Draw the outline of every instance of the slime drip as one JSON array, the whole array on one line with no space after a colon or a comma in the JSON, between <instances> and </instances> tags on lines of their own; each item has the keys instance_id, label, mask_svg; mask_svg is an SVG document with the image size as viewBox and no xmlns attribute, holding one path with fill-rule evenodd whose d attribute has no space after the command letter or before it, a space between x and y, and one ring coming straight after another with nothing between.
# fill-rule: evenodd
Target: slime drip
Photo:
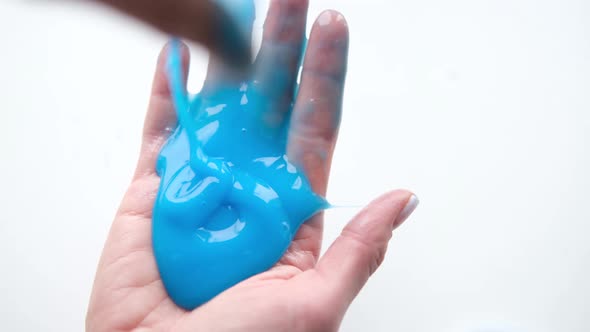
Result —
<instances>
[{"instance_id":1,"label":"slime drip","mask_svg":"<svg viewBox=\"0 0 590 332\"><path fill-rule=\"evenodd\" d=\"M190 310L202 304L228 288L249 277L269 269L282 257L302 223L319 211L328 207L327 201L313 192L304 174L289 161L286 154L288 120L292 105L286 109L282 122L273 116L276 107L256 81L228 83L211 92L190 97L184 92L179 42L172 42L169 56L169 73L171 90L179 121L179 125L161 151L156 167L161 183L154 209L153 222L153 242L154 252L162 280L169 295L178 306ZM271 84L275 86L286 86L286 75L279 74Z\"/></svg>"}]
</instances>

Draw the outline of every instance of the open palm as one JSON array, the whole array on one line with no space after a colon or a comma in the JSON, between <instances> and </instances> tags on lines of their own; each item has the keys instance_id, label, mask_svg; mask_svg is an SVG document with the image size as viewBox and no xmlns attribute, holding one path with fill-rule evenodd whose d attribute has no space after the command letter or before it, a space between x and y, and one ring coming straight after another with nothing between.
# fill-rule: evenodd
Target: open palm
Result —
<instances>
[{"instance_id":1,"label":"open palm","mask_svg":"<svg viewBox=\"0 0 590 332\"><path fill-rule=\"evenodd\" d=\"M159 59L144 129L143 143L135 176L123 200L108 237L98 269L86 321L88 331L303 331L331 331L337 329L348 306L383 259L391 232L411 213L417 202L412 194L406 191L393 191L377 199L353 219L323 257L319 258L322 240L323 222L321 213L303 224L280 262L270 270L237 284L204 305L190 312L177 307L168 296L159 275L152 249L152 211L160 180L155 171L155 164L161 147L177 124L165 69L167 51L163 50ZM265 25L263 44L257 60L260 69L253 74L261 81L273 73L263 69L278 66L287 69L293 86L281 87L284 91L275 94L277 105L295 104L291 117L287 150L290 160L303 169L316 192L325 196L332 154L336 140L341 108L348 48L348 27L342 15L332 11L323 12L314 25L305 57L300 88L294 101L291 92L296 81L308 5L306 0L273 0ZM224 66L213 59L209 67L209 75L203 90L215 89L216 80L223 76ZM184 68L188 73L188 52L185 46L183 56Z\"/></svg>"}]
</instances>

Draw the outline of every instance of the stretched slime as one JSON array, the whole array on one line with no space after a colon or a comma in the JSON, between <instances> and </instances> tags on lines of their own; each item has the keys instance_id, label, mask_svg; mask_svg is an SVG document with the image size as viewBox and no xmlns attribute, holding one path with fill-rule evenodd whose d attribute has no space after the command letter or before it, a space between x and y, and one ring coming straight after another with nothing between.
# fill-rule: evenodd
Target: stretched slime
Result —
<instances>
[{"instance_id":1,"label":"stretched slime","mask_svg":"<svg viewBox=\"0 0 590 332\"><path fill-rule=\"evenodd\" d=\"M168 294L177 305L188 310L203 304L221 292L245 279L268 269L278 262L290 244L295 234L303 222L329 205L324 199L314 193L304 174L290 162L286 154L288 122L291 105L280 122L273 115L276 107L254 80L223 84L213 91L192 96L187 94L184 87L179 42L172 42L169 53L169 75L171 91L180 123L161 151L156 166L161 182L153 213L153 248L160 274ZM250 14L240 13L247 26L253 23L253 1L240 1L251 9ZM288 83L280 68L276 68L277 74L272 85L284 86Z\"/></svg>"}]
</instances>

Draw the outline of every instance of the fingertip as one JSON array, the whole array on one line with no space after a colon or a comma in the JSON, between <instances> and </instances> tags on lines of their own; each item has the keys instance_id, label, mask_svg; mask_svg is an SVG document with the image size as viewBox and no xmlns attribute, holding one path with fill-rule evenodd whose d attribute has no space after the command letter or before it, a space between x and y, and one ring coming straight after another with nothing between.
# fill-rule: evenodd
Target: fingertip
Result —
<instances>
[{"instance_id":1,"label":"fingertip","mask_svg":"<svg viewBox=\"0 0 590 332\"><path fill-rule=\"evenodd\" d=\"M188 66L190 63L190 50L187 44L181 41L179 41L179 45L181 53L182 60L183 66L186 70L188 70Z\"/></svg>"},{"instance_id":2,"label":"fingertip","mask_svg":"<svg viewBox=\"0 0 590 332\"><path fill-rule=\"evenodd\" d=\"M328 39L341 41L343 40L347 40L349 34L348 23L346 19L343 14L337 11L333 10L325 10L319 15L314 24L313 29L317 31L321 32L321 35Z\"/></svg>"},{"instance_id":3,"label":"fingertip","mask_svg":"<svg viewBox=\"0 0 590 332\"><path fill-rule=\"evenodd\" d=\"M303 69L306 73L311 73L315 76L322 76L325 78L331 78L341 89L344 83L347 69L347 63L349 43L349 33L347 21L341 13L333 10L328 10L321 13L316 20L312 29L306 53L306 58Z\"/></svg>"},{"instance_id":4,"label":"fingertip","mask_svg":"<svg viewBox=\"0 0 590 332\"><path fill-rule=\"evenodd\" d=\"M305 24L307 11L309 4L309 0L275 0L271 2L267 17L264 23L264 36L266 40L276 42L291 42L289 41L300 39L299 33L301 29Z\"/></svg>"},{"instance_id":5,"label":"fingertip","mask_svg":"<svg viewBox=\"0 0 590 332\"><path fill-rule=\"evenodd\" d=\"M410 191L405 189L394 189L396 190L391 190L383 194L377 198L373 200L373 202L390 201L394 201L405 200L409 199L411 195L413 195L414 194Z\"/></svg>"},{"instance_id":6,"label":"fingertip","mask_svg":"<svg viewBox=\"0 0 590 332\"><path fill-rule=\"evenodd\" d=\"M344 16L340 12L333 10L326 10L320 14L314 23L310 37L310 44L315 46L318 50L335 52L334 55L339 53L344 55L347 54L349 42L349 31L348 24Z\"/></svg>"},{"instance_id":7,"label":"fingertip","mask_svg":"<svg viewBox=\"0 0 590 332\"><path fill-rule=\"evenodd\" d=\"M182 57L183 63L190 59L190 51L188 45L182 41L174 39L175 40L170 40L166 42L160 51L158 59L158 65L165 65L171 48L173 44L177 44L179 48Z\"/></svg>"},{"instance_id":8,"label":"fingertip","mask_svg":"<svg viewBox=\"0 0 590 332\"><path fill-rule=\"evenodd\" d=\"M187 79L190 63L190 49L183 41L171 40L166 43L161 49L158 57L156 71L153 84L152 95L161 96L169 96L170 92L168 78L168 70L167 70L170 51L173 43L178 43L178 47L179 47L185 83Z\"/></svg>"},{"instance_id":9,"label":"fingertip","mask_svg":"<svg viewBox=\"0 0 590 332\"><path fill-rule=\"evenodd\" d=\"M386 193L376 199L368 205L366 209L376 209L378 213L382 213L388 215L391 222L392 230L400 226L416 209L419 203L419 199L413 192L403 189L396 190L393 190Z\"/></svg>"},{"instance_id":10,"label":"fingertip","mask_svg":"<svg viewBox=\"0 0 590 332\"><path fill-rule=\"evenodd\" d=\"M407 220L410 216L416 209L418 206L420 202L419 198L414 194L412 193L408 199L407 199L403 209L402 210L398 215L395 220L393 226L394 229L398 227Z\"/></svg>"}]
</instances>

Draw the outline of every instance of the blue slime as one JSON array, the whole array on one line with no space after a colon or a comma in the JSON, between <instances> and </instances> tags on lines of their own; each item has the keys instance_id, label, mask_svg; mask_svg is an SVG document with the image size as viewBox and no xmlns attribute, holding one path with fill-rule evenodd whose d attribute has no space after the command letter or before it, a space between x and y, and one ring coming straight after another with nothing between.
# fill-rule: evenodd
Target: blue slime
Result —
<instances>
[{"instance_id":1,"label":"blue slime","mask_svg":"<svg viewBox=\"0 0 590 332\"><path fill-rule=\"evenodd\" d=\"M288 120L292 106L288 107L283 121L276 121L276 106L265 92L269 87L262 87L255 81L230 82L218 87L212 92L189 96L184 87L179 42L172 42L169 56L169 74L171 90L179 121L178 126L161 151L156 166L161 182L153 213L153 248L160 274L168 294L176 304L188 311L206 302L230 287L254 275L267 270L279 261L303 222L329 205L322 197L314 193L304 174L288 160L286 153ZM233 1L241 4L241 17L245 26L252 25L254 17L253 0ZM287 75L281 75L281 68L276 68L277 74L271 86L288 86Z\"/></svg>"}]
</instances>

